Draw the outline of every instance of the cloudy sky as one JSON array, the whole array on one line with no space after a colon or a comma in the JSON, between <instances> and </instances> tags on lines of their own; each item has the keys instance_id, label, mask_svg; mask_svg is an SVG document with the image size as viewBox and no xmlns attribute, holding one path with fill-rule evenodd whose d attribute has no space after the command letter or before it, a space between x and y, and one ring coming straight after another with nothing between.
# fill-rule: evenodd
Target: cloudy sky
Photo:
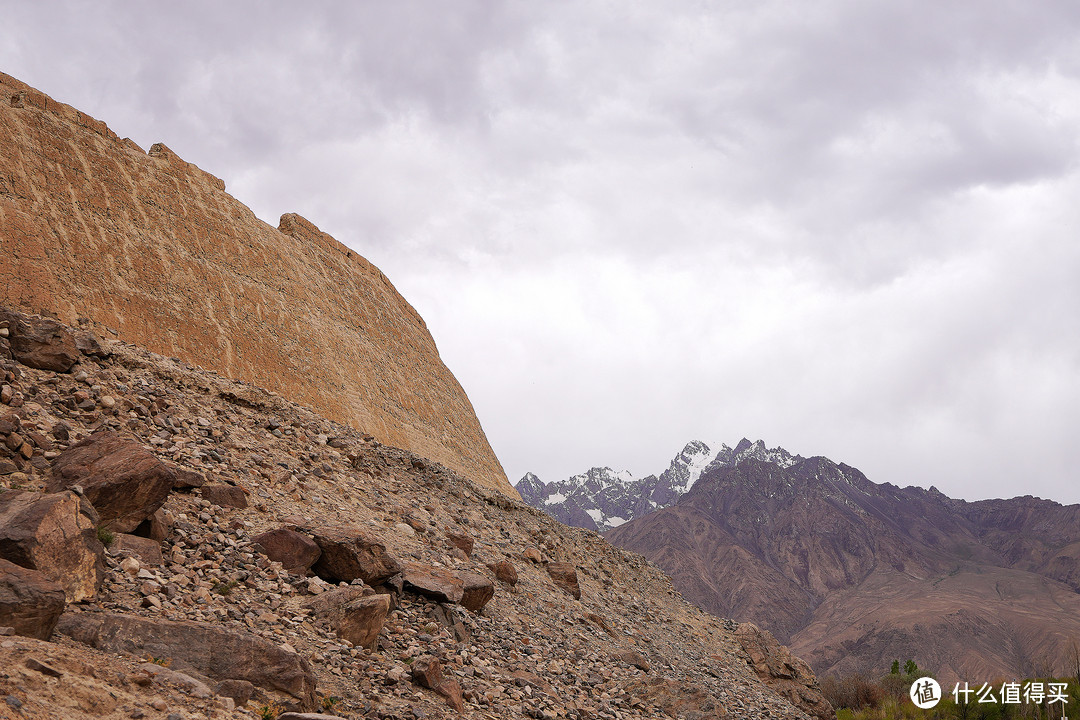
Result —
<instances>
[{"instance_id":1,"label":"cloudy sky","mask_svg":"<svg viewBox=\"0 0 1080 720\"><path fill-rule=\"evenodd\" d=\"M1080 4L1063 0L736 2L479 1L287 2L0 2L0 69L99 118L145 148L158 141L225 180L231 193L273 226L283 212L299 212L377 264L425 317L446 362L465 387L512 482L529 470L550 481L602 464L642 474L661 471L688 439L735 443L743 436L853 464L875 481L930 486L967 499L1032 494L1080 503L1076 450L1080 441Z\"/></svg>"}]
</instances>

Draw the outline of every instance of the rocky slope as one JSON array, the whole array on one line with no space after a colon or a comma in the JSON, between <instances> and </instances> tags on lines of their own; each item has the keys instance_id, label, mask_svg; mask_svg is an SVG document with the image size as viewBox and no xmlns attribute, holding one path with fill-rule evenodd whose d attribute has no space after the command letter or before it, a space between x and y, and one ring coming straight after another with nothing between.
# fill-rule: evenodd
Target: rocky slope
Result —
<instances>
[{"instance_id":1,"label":"rocky slope","mask_svg":"<svg viewBox=\"0 0 1080 720\"><path fill-rule=\"evenodd\" d=\"M443 363L423 320L378 269L298 215L283 214L277 229L265 223L225 191L224 183L157 143L147 152L128 139L120 139L103 123L0 72L0 302L27 312L44 312L73 325L82 321L103 337L125 340L171 357L270 389L386 442L432 459L489 487L516 496L489 445L466 394Z\"/></svg>"},{"instance_id":2,"label":"rocky slope","mask_svg":"<svg viewBox=\"0 0 1080 720\"><path fill-rule=\"evenodd\" d=\"M1080 538L1080 508L1028 497L970 502L950 499L934 489L874 484L855 468L815 456L789 466L750 458L734 466L711 466L676 504L618 527L605 536L615 544L642 552L672 576L675 587L691 600L717 614L762 624L821 673L887 672L892 660L912 658L945 681L1028 677L1038 672L1063 671L1080 637L1080 589L1077 549Z\"/></svg>"},{"instance_id":3,"label":"rocky slope","mask_svg":"<svg viewBox=\"0 0 1080 720\"><path fill-rule=\"evenodd\" d=\"M724 443L714 455L709 445L701 441L688 442L663 473L636 479L627 471L616 472L606 467L596 467L563 481L545 483L532 473L528 473L514 486L525 502L548 513L565 524L603 532L635 518L672 504L685 494L705 470L732 466L745 459L753 458L788 466L803 459L792 455L782 448L767 448L762 440L752 443L744 438L733 449Z\"/></svg>"},{"instance_id":4,"label":"rocky slope","mask_svg":"<svg viewBox=\"0 0 1080 720\"><path fill-rule=\"evenodd\" d=\"M831 717L808 667L756 627L719 619L685 603L657 567L588 531L567 527L535 509L414 453L391 447L277 395L120 342L104 341L45 319L0 312L0 627L0 708L11 717L81 719L249 718L272 706L352 718L778 718Z\"/></svg>"}]
</instances>

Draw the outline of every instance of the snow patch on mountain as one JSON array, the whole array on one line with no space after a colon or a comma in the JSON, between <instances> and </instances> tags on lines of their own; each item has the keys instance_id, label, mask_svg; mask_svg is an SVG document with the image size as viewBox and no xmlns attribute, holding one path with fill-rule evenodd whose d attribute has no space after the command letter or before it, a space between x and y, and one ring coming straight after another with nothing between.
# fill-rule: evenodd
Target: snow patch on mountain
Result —
<instances>
[{"instance_id":1,"label":"snow patch on mountain","mask_svg":"<svg viewBox=\"0 0 1080 720\"><path fill-rule=\"evenodd\" d=\"M772 463L786 468L804 460L801 456L792 454L780 447L768 448L763 441L751 442L744 438L733 449L724 443L714 452L716 445L697 440L687 443L662 473L637 479L628 471L616 471L609 467L595 467L562 481L545 483L532 473L526 473L516 486L524 501L567 524L603 532L643 515L673 504L692 487L702 475L718 467L733 466L748 458Z\"/></svg>"}]
</instances>

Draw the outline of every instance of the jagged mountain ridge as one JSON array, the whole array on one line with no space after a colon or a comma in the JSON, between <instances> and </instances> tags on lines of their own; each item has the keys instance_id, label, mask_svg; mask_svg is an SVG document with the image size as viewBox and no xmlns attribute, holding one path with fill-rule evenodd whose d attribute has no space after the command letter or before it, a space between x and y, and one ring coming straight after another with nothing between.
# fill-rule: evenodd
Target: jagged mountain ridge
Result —
<instances>
[{"instance_id":1,"label":"jagged mountain ridge","mask_svg":"<svg viewBox=\"0 0 1080 720\"><path fill-rule=\"evenodd\" d=\"M710 611L766 626L821 672L886 672L891 659L911 657L943 678L1028 676L1048 662L1063 665L1080 630L1080 508L1029 497L971 502L949 498L936 490L873 483L857 469L818 456L785 466L753 459L711 468L673 505L615 528L605 536L616 545L640 551L667 571L682 594Z\"/></svg>"},{"instance_id":2,"label":"jagged mountain ridge","mask_svg":"<svg viewBox=\"0 0 1080 720\"><path fill-rule=\"evenodd\" d=\"M640 516L671 505L687 492L704 472L716 468L732 466L744 459L752 458L787 466L802 460L801 456L791 454L782 448L767 448L762 439L752 443L744 437L733 449L724 443L713 456L710 445L700 440L689 441L662 473L637 479L627 471L617 472L608 467L596 467L562 481L545 483L532 473L526 473L515 486L525 502L550 514L561 522L572 526L604 532Z\"/></svg>"}]
</instances>

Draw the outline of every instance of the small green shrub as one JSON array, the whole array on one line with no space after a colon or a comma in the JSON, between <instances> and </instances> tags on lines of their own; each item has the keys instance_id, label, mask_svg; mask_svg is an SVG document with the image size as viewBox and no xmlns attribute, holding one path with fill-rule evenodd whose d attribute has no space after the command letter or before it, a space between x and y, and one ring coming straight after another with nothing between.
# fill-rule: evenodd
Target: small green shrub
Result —
<instances>
[{"instance_id":1,"label":"small green shrub","mask_svg":"<svg viewBox=\"0 0 1080 720\"><path fill-rule=\"evenodd\" d=\"M97 536L102 545L109 546L115 541L115 534L102 525L97 528Z\"/></svg>"},{"instance_id":2,"label":"small green shrub","mask_svg":"<svg viewBox=\"0 0 1080 720\"><path fill-rule=\"evenodd\" d=\"M279 704L273 701L259 707L257 710L257 716L262 720L275 720L283 712L284 708Z\"/></svg>"}]
</instances>

